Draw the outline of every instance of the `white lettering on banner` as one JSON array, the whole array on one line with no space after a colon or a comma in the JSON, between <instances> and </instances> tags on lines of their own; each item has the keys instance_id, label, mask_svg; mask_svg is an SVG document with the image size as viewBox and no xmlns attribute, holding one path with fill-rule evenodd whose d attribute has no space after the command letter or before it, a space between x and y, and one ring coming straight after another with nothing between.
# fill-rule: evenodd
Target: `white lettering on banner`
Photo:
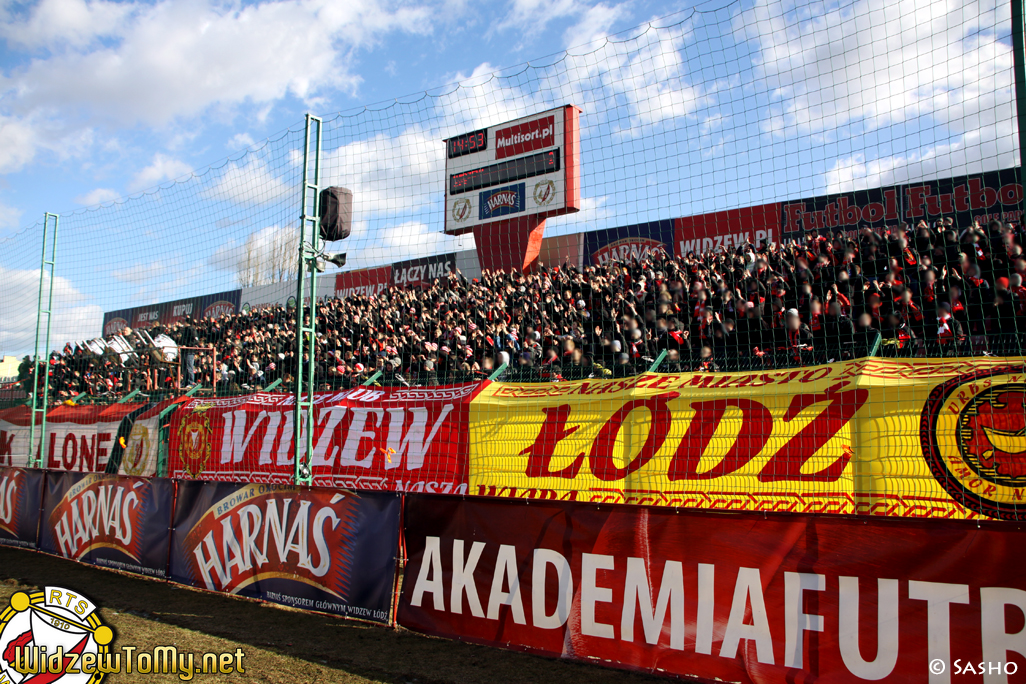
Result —
<instances>
[{"instance_id":1,"label":"white lettering on banner","mask_svg":"<svg viewBox=\"0 0 1026 684\"><path fill-rule=\"evenodd\" d=\"M493 212L497 209L502 208L515 208L519 196L514 190L497 192L491 195L487 201L488 210Z\"/></svg>"},{"instance_id":2,"label":"white lettering on banner","mask_svg":"<svg viewBox=\"0 0 1026 684\"><path fill-rule=\"evenodd\" d=\"M808 633L834 631L823 638L837 643L846 669L861 679L872 681L886 678L895 670L902 641L897 630L916 632L910 615L899 616L901 584L907 584L907 598L925 602L927 649L922 668L937 659L951 666L950 605L969 604L979 611L983 661L1004 664L1012 652L1026 657L1026 631L1005 617L1007 605L1026 615L1026 591L1017 588L980 586L977 601L971 601L969 585L876 578L876 656L871 660L865 659L859 645L860 619L859 577L783 571L782 588L776 579L779 569L734 568L675 560L664 560L661 574L646 558L583 553L571 559L553 548L526 549L475 540L452 539L452 573L443 572L443 538L427 535L419 568L409 568L414 581L410 604L415 607L465 615L464 619L499 619L501 606L509 606L509 616L516 624L527 624L523 604L529 601L532 626L539 629L564 629L572 612L578 612L580 635L635 643L638 615L646 643L682 651L686 648L685 586L696 592L694 652L733 660L753 650L759 663L774 665L774 635L783 641L783 666L803 670L809 663L803 647ZM837 606L838 619L829 621L806 606L810 594L837 592L825 603ZM717 574L735 585L726 621L721 618L728 606L717 606L714 588ZM774 615L781 623L772 624L765 599L769 592L783 592L782 611ZM984 670L984 684L1007 684L1008 668ZM526 568L528 559L532 565L530 590L521 586L517 570ZM491 586L487 610L483 612L478 588ZM948 672L929 674L929 683L951 682ZM611 625L598 619L616 610L620 619ZM576 593L572 567L578 567L580 591ZM553 570L558 580L557 596L551 594ZM685 572L698 576L695 585L685 582ZM614 580L616 568L627 570ZM555 612L546 612L555 603Z\"/></svg>"},{"instance_id":3,"label":"white lettering on banner","mask_svg":"<svg viewBox=\"0 0 1026 684\"><path fill-rule=\"evenodd\" d=\"M1009 634L1006 623L1006 606L1013 606L1018 614L1026 614L1026 592L1020 589L991 587L993 588L981 588L980 593L982 606L981 638L983 645L983 659L987 664L987 670L984 680L985 684L1007 684L1007 674L1015 674L1006 667L1002 668L1000 664L1007 659L1008 651L1026 657L1026 629L1021 629Z\"/></svg>"},{"instance_id":4,"label":"white lettering on banner","mask_svg":"<svg viewBox=\"0 0 1026 684\"><path fill-rule=\"evenodd\" d=\"M928 662L939 660L945 663L950 663L950 603L970 604L968 585L927 582L921 581L909 581L908 595L910 599L927 601ZM951 681L946 673L930 673L930 684Z\"/></svg>"},{"instance_id":5,"label":"white lettering on banner","mask_svg":"<svg viewBox=\"0 0 1026 684\"><path fill-rule=\"evenodd\" d=\"M628 558L621 629L621 640L632 642L634 638L635 606L639 607L646 643L657 644L669 609L671 622L670 647L675 650L684 650L684 601L683 566L680 561L666 561L655 607L652 606L648 577L644 560L639 558Z\"/></svg>"},{"instance_id":6,"label":"white lettering on banner","mask_svg":"<svg viewBox=\"0 0 1026 684\"><path fill-rule=\"evenodd\" d=\"M803 612L803 592L808 591L824 591L826 578L821 574L785 572L785 666L802 669L804 664L803 653L804 631L822 632L824 628L824 617L817 614L807 614Z\"/></svg>"},{"instance_id":7,"label":"white lettering on banner","mask_svg":"<svg viewBox=\"0 0 1026 684\"><path fill-rule=\"evenodd\" d=\"M708 251L717 251L723 248L728 249L735 249L751 242L757 248L762 240L773 242L773 229L755 231L755 239L753 240L751 231L685 240L679 242L679 255L686 255L690 252L698 253Z\"/></svg>"},{"instance_id":8,"label":"white lettering on banner","mask_svg":"<svg viewBox=\"0 0 1026 684\"><path fill-rule=\"evenodd\" d=\"M425 407L395 407L387 408L334 406L318 409L312 467L371 467L375 457L382 455L381 450L367 445L361 454L361 450L368 441L383 437L394 452L384 465L386 470L394 470L405 464L406 470L419 470L424 464L426 455L437 434L454 409L455 404L444 404L429 429L429 410ZM219 460L222 465L240 464L252 444L260 443L258 461L259 465L270 465L274 453L276 466L290 465L293 458L292 448L294 428L292 411L263 410L256 412L240 409L221 413L222 431ZM384 393L380 391L360 389L351 392L347 398L353 401L377 401ZM305 419L300 426L300 439L304 438ZM343 418L348 415L352 418L343 426Z\"/></svg>"},{"instance_id":9,"label":"white lettering on banner","mask_svg":"<svg viewBox=\"0 0 1026 684\"><path fill-rule=\"evenodd\" d=\"M594 253L592 259L595 264L601 266L607 265L614 258L620 261L638 261L666 250L666 246L660 241L648 238L631 238L609 244Z\"/></svg>"},{"instance_id":10,"label":"white lettering on banner","mask_svg":"<svg viewBox=\"0 0 1026 684\"><path fill-rule=\"evenodd\" d=\"M14 498L17 488L17 484L16 480L13 476L5 474L0 481L0 522L6 525L12 524L14 513Z\"/></svg>"},{"instance_id":11,"label":"white lettering on banner","mask_svg":"<svg viewBox=\"0 0 1026 684\"><path fill-rule=\"evenodd\" d=\"M445 277L452 271L452 262L446 260L427 264L414 265L403 268L393 268L393 283L397 285L405 285L409 284L434 281L432 280Z\"/></svg>"},{"instance_id":12,"label":"white lettering on banner","mask_svg":"<svg viewBox=\"0 0 1026 684\"><path fill-rule=\"evenodd\" d=\"M519 133L511 134L496 138L496 145L497 149L501 149L534 141L549 138L553 136L553 128L551 125L543 128L533 130L526 133Z\"/></svg>"},{"instance_id":13,"label":"white lettering on banner","mask_svg":"<svg viewBox=\"0 0 1026 684\"><path fill-rule=\"evenodd\" d=\"M193 303L187 303L185 304L179 304L173 306L173 317L180 317L190 315L192 314L193 307Z\"/></svg>"},{"instance_id":14,"label":"white lettering on banner","mask_svg":"<svg viewBox=\"0 0 1026 684\"><path fill-rule=\"evenodd\" d=\"M848 670L860 678L873 681L883 679L893 671L897 661L899 637L898 626L899 580L879 578L877 598L877 652L873 661L867 661L863 658L859 642L859 581L857 577L840 576L839 581L839 627L838 642L842 659Z\"/></svg>"},{"instance_id":15,"label":"white lettering on banner","mask_svg":"<svg viewBox=\"0 0 1026 684\"><path fill-rule=\"evenodd\" d=\"M321 507L311 516L312 501L300 500L290 525L290 508L294 501L287 499L269 499L264 510L253 504L242 506L220 520L220 528L215 527L192 549L205 586L211 590L221 590L231 585L242 575L248 574L270 562L273 568L294 561L296 565L316 577L323 577L331 568L331 550L325 536L325 528L332 532L341 521L335 511L328 506ZM272 553L277 555L277 561L273 560Z\"/></svg>"},{"instance_id":16,"label":"white lettering on banner","mask_svg":"<svg viewBox=\"0 0 1026 684\"><path fill-rule=\"evenodd\" d=\"M774 664L772 640L762 587L760 569L740 567L738 571L729 618L723 636L719 657L734 659L741 640L750 640L755 642L758 661L767 664ZM745 615L750 604L752 624L745 624Z\"/></svg>"},{"instance_id":17,"label":"white lettering on banner","mask_svg":"<svg viewBox=\"0 0 1026 684\"><path fill-rule=\"evenodd\" d=\"M132 514L139 504L138 495L129 487L118 485L107 485L92 489L87 489L81 496L71 499L67 509L54 527L54 532L63 555L69 557L77 557L79 551L87 547L91 540L99 536L113 536L127 548L132 542Z\"/></svg>"},{"instance_id":18,"label":"white lettering on banner","mask_svg":"<svg viewBox=\"0 0 1026 684\"><path fill-rule=\"evenodd\" d=\"M532 596L533 623L536 627L547 629L556 629L562 627L568 619L573 599L573 581L571 569L568 561L561 553L547 549L535 549L532 576L532 587L544 587L547 569L549 565L555 567L559 589L556 610L551 616L545 613L545 592L533 591ZM484 546L482 542L482 551Z\"/></svg>"},{"instance_id":19,"label":"white lettering on banner","mask_svg":"<svg viewBox=\"0 0 1026 684\"><path fill-rule=\"evenodd\" d=\"M335 294L336 298L343 299L353 297L374 297L387 289L388 283L377 283L368 285L354 286L336 290Z\"/></svg>"}]
</instances>

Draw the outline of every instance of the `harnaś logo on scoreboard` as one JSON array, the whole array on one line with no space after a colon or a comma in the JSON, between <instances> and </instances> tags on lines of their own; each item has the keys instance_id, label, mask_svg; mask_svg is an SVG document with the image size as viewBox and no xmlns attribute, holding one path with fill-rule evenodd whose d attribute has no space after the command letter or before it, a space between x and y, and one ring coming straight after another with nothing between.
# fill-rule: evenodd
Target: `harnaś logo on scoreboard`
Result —
<instances>
[{"instance_id":1,"label":"harna\u015b logo on scoreboard","mask_svg":"<svg viewBox=\"0 0 1026 684\"><path fill-rule=\"evenodd\" d=\"M505 215L523 212L525 208L525 183L520 183L513 185L487 190L480 193L479 200L479 221Z\"/></svg>"}]
</instances>

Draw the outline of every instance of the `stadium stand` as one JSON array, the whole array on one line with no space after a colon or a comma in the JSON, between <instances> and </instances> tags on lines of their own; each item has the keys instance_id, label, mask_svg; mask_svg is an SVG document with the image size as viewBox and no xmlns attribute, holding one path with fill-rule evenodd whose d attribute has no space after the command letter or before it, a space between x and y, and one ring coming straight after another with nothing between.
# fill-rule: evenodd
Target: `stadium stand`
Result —
<instances>
[{"instance_id":1,"label":"stadium stand","mask_svg":"<svg viewBox=\"0 0 1026 684\"><path fill-rule=\"evenodd\" d=\"M660 372L731 371L802 366L872 355L895 357L936 357L1020 354L1026 325L1026 232L1019 226L992 220L988 225L957 226L949 217L932 222L824 236L810 233L805 242L751 244L674 257L663 252L581 269L569 264L540 264L532 273L484 271L480 279L468 279L458 271L418 288L389 287L377 295L325 300L317 304L317 386L323 389L346 388L373 380L386 386L450 384L488 377L500 369L502 380L540 382L632 375L650 368L658 358ZM211 347L217 354L197 353L195 380L221 394L253 391L277 381L291 388L295 351L294 312L281 306L211 318L189 320L150 333L166 333L182 346ZM69 345L49 358L50 397L57 402L82 394L116 397L131 391L174 392L189 380L178 376L176 365L158 363L145 353L123 364L116 355L98 356L85 347ZM32 363L25 358L18 379L30 389Z\"/></svg>"}]
</instances>

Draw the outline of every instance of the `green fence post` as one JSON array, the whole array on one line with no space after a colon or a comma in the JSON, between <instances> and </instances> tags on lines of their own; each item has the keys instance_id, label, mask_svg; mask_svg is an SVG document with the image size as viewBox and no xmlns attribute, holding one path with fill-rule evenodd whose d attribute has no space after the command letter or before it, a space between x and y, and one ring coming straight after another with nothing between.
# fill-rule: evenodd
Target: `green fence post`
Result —
<instances>
[{"instance_id":1,"label":"green fence post","mask_svg":"<svg viewBox=\"0 0 1026 684\"><path fill-rule=\"evenodd\" d=\"M45 443L46 423L46 413L48 405L48 366L53 304L53 287L59 214L45 213L44 218L39 293L37 303L37 308L33 386L31 401L31 412L29 450L27 465L31 467L40 467L42 446L33 454L38 419L41 426L39 445ZM40 337L43 315L46 315L45 333L42 343L45 358L42 363L44 373L42 406L39 405L40 359ZM52 235L48 241L47 236L53 218ZM46 287L46 307L44 310L44 283ZM49 241L50 255L47 259L47 245Z\"/></svg>"}]
</instances>

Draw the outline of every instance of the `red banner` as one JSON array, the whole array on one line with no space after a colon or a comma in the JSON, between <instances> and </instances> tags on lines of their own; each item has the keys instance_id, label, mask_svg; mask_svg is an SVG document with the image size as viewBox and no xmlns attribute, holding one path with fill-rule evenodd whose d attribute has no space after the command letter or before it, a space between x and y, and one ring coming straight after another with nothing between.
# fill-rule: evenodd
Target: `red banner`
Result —
<instances>
[{"instance_id":1,"label":"red banner","mask_svg":"<svg viewBox=\"0 0 1026 684\"><path fill-rule=\"evenodd\" d=\"M469 403L479 384L429 388L399 389L366 387L315 394L312 474L315 485L376 490L463 493L467 491L467 443ZM230 482L293 483L294 470L294 396L273 394L256 394L230 399L195 399L183 404L172 419L169 448L172 477Z\"/></svg>"},{"instance_id":2,"label":"red banner","mask_svg":"<svg viewBox=\"0 0 1026 684\"><path fill-rule=\"evenodd\" d=\"M41 465L44 469L80 472L96 472L103 471L115 443L119 427L124 417L145 404L127 404L69 406L59 405L50 409L47 414L46 434ZM27 406L22 406L0 411L0 466L24 467L28 466L31 412ZM36 441L38 444L42 431L41 422L36 427Z\"/></svg>"},{"instance_id":3,"label":"red banner","mask_svg":"<svg viewBox=\"0 0 1026 684\"><path fill-rule=\"evenodd\" d=\"M373 297L382 292L389 287L392 276L392 267L389 265L376 268L341 272L335 275L335 297L341 299L346 299L352 297Z\"/></svg>"},{"instance_id":4,"label":"red banner","mask_svg":"<svg viewBox=\"0 0 1026 684\"><path fill-rule=\"evenodd\" d=\"M1020 570L1026 560L1026 532L1017 526L958 522L748 514L719 514L662 509L549 502L518 502L409 495L406 499L405 532L409 556L397 621L417 631L568 658L706 680L774 684L782 682L950 682L972 673L987 684L1026 681L1026 585Z\"/></svg>"},{"instance_id":5,"label":"red banner","mask_svg":"<svg viewBox=\"0 0 1026 684\"><path fill-rule=\"evenodd\" d=\"M768 204L675 219L675 253L680 257L692 252L699 254L710 251L718 251L722 248L732 251L746 243L752 243L757 249L764 239L769 243L780 242L780 204Z\"/></svg>"}]
</instances>

